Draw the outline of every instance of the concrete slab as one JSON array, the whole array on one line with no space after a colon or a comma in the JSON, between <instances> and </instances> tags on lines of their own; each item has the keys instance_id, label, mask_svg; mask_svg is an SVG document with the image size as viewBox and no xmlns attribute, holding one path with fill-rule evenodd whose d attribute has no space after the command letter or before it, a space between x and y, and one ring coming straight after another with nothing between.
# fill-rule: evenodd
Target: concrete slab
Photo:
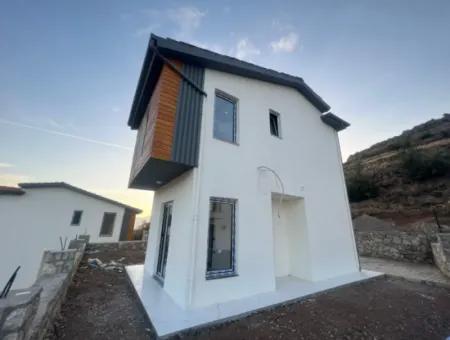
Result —
<instances>
[{"instance_id":1,"label":"concrete slab","mask_svg":"<svg viewBox=\"0 0 450 340\"><path fill-rule=\"evenodd\" d=\"M368 279L382 275L382 273L367 271L357 272L327 280L316 282L305 281L291 276L277 278L277 287L275 291L259 294L246 298L194 309L184 309L177 305L156 281L153 277L145 274L143 265L126 266L126 272L144 308L159 337L163 337L191 328L208 325L243 316L254 311L290 301L300 299L312 294L344 285Z\"/></svg>"}]
</instances>

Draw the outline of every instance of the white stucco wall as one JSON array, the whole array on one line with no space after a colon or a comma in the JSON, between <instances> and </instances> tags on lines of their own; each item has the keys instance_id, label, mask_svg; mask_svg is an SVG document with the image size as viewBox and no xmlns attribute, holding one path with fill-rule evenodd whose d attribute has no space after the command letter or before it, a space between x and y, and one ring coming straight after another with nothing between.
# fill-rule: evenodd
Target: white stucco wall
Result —
<instances>
[{"instance_id":1,"label":"white stucco wall","mask_svg":"<svg viewBox=\"0 0 450 340\"><path fill-rule=\"evenodd\" d=\"M22 265L13 288L24 288L33 284L37 274L44 249L60 249L60 235L64 240L67 236L67 243L77 235L84 234L90 234L90 242L114 242L118 241L123 218L124 208L62 188L37 188L35 189L27 189L24 195L18 196L4 195L0 197L0 229L1 233L0 242L0 286L3 287L17 265ZM99 237L104 212L112 212L117 214L115 219L112 237ZM80 226L70 226L74 209L83 211Z\"/></svg>"},{"instance_id":2,"label":"white stucco wall","mask_svg":"<svg viewBox=\"0 0 450 340\"><path fill-rule=\"evenodd\" d=\"M319 112L296 90L285 87L207 69L205 73L204 89L208 96L204 99L199 167L157 191L155 195L150 240L146 262L146 270L153 275L159 239L161 203L173 199L174 221L172 227L165 284L165 288L174 299L183 306L197 307L247 296L276 289L275 276L289 273L308 280L320 280L358 271L358 263L343 173L337 133L321 121ZM238 276L211 280L205 280L209 215L209 200L211 196L237 199L236 220L236 264ZM213 139L214 95L216 88L238 98L237 145ZM282 219L295 220L301 231L291 224L293 238L287 241L284 235L274 239L272 195L281 191L271 172L258 170L259 166L266 166L275 170L281 178L285 189L284 193L296 198L293 202L282 203L281 214L285 214ZM282 244L288 242L291 250L283 255L291 257L289 264L275 266L274 241ZM282 139L271 136L269 125L269 108L280 113Z\"/></svg>"},{"instance_id":3,"label":"white stucco wall","mask_svg":"<svg viewBox=\"0 0 450 340\"><path fill-rule=\"evenodd\" d=\"M189 267L190 255L192 247L192 229L194 214L193 190L194 180L194 171L190 171L172 181L155 192L153 200L151 223L145 262L145 270L148 275L153 275L156 271L162 222L163 203L173 201L172 214L172 221L170 231L169 245L165 276L164 287L168 294L179 304L183 306L187 306L188 284L190 275Z\"/></svg>"},{"instance_id":4,"label":"white stucco wall","mask_svg":"<svg viewBox=\"0 0 450 340\"><path fill-rule=\"evenodd\" d=\"M310 263L310 270L303 273L308 279L319 280L359 270L344 181L336 131L321 121L319 112L299 92L294 89L207 69L205 75L205 90L208 95L204 101L202 140L200 165L201 169L200 183L199 216L194 288L192 303L199 306L258 293L274 289L275 285L272 214L272 193L281 191L271 173L257 171L258 166L267 166L275 170L282 179L286 194L303 198L305 207L309 248L305 262ZM214 196L238 199L236 238L237 277L205 281L208 226L208 205L210 196ZM213 139L214 93L216 88L238 98L238 130L237 145ZM281 114L282 139L270 136L269 121L269 108Z\"/></svg>"}]
</instances>

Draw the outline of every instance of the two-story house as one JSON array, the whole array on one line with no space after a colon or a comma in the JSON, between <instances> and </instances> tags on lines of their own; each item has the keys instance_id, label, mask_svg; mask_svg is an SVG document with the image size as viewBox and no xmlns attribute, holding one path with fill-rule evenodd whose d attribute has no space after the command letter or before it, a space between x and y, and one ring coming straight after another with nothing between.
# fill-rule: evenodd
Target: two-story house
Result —
<instances>
[{"instance_id":1,"label":"two-story house","mask_svg":"<svg viewBox=\"0 0 450 340\"><path fill-rule=\"evenodd\" d=\"M361 278L342 166L338 132L350 125L330 112L330 106L307 85L301 78L278 72L181 42L152 35L145 58L128 123L131 128L138 131L129 187L155 191L148 248L144 267L129 267L128 272L159 335L204 323L215 321Z\"/></svg>"}]
</instances>

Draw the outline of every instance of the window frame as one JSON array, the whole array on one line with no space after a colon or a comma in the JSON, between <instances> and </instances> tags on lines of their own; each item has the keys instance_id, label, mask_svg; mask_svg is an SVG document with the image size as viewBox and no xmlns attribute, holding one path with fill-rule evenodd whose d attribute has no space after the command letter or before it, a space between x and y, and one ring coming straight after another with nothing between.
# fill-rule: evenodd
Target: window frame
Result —
<instances>
[{"instance_id":1,"label":"window frame","mask_svg":"<svg viewBox=\"0 0 450 340\"><path fill-rule=\"evenodd\" d=\"M269 110L269 129L271 136L281 139L282 139L281 121L281 117L280 113L274 110L270 109ZM271 121L271 117L272 115L276 117L278 131L278 135L272 133Z\"/></svg>"},{"instance_id":2,"label":"window frame","mask_svg":"<svg viewBox=\"0 0 450 340\"><path fill-rule=\"evenodd\" d=\"M236 216L238 200L232 198L214 197L210 197L209 202L208 230L206 260L206 271L205 276L206 280L211 280L238 276L236 262ZM232 213L233 215L231 221L231 268L227 269L215 270L208 270L208 265L210 254L210 234L211 230L209 221L211 217L211 205L215 203L219 203L232 204Z\"/></svg>"},{"instance_id":3,"label":"window frame","mask_svg":"<svg viewBox=\"0 0 450 340\"><path fill-rule=\"evenodd\" d=\"M238 145L238 102L239 102L238 98L231 95L219 89L215 89L214 103L213 112L214 110L213 117L213 138L217 140L235 145ZM216 107L216 98L218 97L233 104L234 108L233 113L233 136L232 141L217 137L215 134Z\"/></svg>"},{"instance_id":4,"label":"window frame","mask_svg":"<svg viewBox=\"0 0 450 340\"><path fill-rule=\"evenodd\" d=\"M70 225L73 226L80 226L81 224L81 222L83 214L83 210L74 210L72 216L71 222ZM74 223L74 218L76 213L80 213L80 216L78 220L78 223Z\"/></svg>"},{"instance_id":5,"label":"window frame","mask_svg":"<svg viewBox=\"0 0 450 340\"><path fill-rule=\"evenodd\" d=\"M150 113L148 110L144 116L144 120L140 123L143 124L144 124L144 129L142 132L142 139L140 142L140 156L144 155L146 136L147 136L148 122Z\"/></svg>"},{"instance_id":6,"label":"window frame","mask_svg":"<svg viewBox=\"0 0 450 340\"><path fill-rule=\"evenodd\" d=\"M113 236L114 230L114 224L116 220L117 214L116 212L104 212L101 225L100 224L100 228L99 237L109 237ZM105 218L107 214L115 215L114 216L112 223L111 233L110 234L102 233L103 225Z\"/></svg>"}]
</instances>

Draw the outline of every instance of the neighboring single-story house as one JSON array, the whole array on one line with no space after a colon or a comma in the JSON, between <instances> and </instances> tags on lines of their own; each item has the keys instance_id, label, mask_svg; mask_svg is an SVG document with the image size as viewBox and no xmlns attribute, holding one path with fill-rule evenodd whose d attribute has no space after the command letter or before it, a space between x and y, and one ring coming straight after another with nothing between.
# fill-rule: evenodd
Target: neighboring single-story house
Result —
<instances>
[{"instance_id":1,"label":"neighboring single-story house","mask_svg":"<svg viewBox=\"0 0 450 340\"><path fill-rule=\"evenodd\" d=\"M18 188L8 187L0 187L0 290L18 265L22 266L13 287L15 289L29 286L34 283L44 249L61 249L61 242L67 244L78 235L89 235L91 242L114 242L132 239L135 217L141 211L135 208L62 182L50 183L21 183Z\"/></svg>"}]
</instances>

